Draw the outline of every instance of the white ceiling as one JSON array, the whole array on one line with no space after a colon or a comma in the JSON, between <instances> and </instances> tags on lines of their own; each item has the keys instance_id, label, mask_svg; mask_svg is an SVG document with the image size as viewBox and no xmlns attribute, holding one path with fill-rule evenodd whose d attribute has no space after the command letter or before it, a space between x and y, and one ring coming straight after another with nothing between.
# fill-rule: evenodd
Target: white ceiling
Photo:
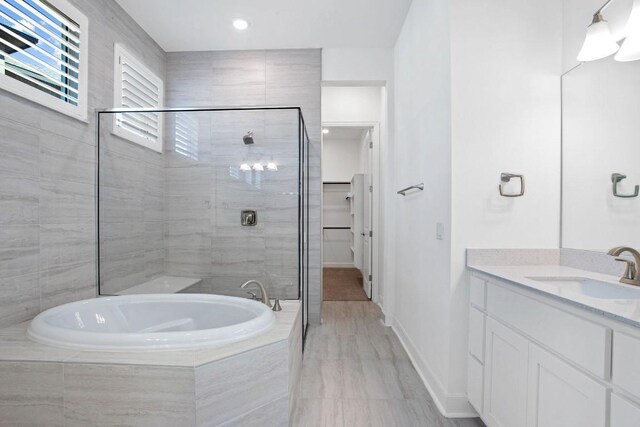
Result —
<instances>
[{"instance_id":1,"label":"white ceiling","mask_svg":"<svg viewBox=\"0 0 640 427\"><path fill-rule=\"evenodd\" d=\"M256 49L393 47L409 8L411 0L116 0L164 50L169 52L182 51ZM242 33L231 27L234 18L243 18L250 22L250 28Z\"/></svg>"}]
</instances>

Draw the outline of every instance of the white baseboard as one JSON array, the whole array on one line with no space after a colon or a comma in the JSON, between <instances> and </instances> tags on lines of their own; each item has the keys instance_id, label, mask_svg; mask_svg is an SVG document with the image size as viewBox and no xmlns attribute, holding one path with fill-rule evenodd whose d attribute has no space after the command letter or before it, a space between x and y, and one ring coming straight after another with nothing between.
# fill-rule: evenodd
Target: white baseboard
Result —
<instances>
[{"instance_id":1,"label":"white baseboard","mask_svg":"<svg viewBox=\"0 0 640 427\"><path fill-rule=\"evenodd\" d=\"M448 418L457 418L478 417L477 413L469 403L466 394L454 393L447 393L442 384L434 374L428 363L422 358L413 342L397 319L393 319L391 323L391 327L398 337L424 384L442 415ZM387 319L388 324L392 319Z\"/></svg>"},{"instance_id":2,"label":"white baseboard","mask_svg":"<svg viewBox=\"0 0 640 427\"><path fill-rule=\"evenodd\" d=\"M355 268L353 263L323 263L323 267L326 268Z\"/></svg>"}]
</instances>

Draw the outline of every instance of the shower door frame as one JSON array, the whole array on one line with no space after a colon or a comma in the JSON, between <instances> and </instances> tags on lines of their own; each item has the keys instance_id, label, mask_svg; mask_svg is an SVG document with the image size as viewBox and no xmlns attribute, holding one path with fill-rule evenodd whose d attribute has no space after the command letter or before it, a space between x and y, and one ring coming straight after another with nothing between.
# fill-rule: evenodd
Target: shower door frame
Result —
<instances>
[{"instance_id":1,"label":"shower door frame","mask_svg":"<svg viewBox=\"0 0 640 427\"><path fill-rule=\"evenodd\" d=\"M306 127L301 106L234 106L230 107L207 107L119 108L95 109L96 125L95 200L96 230L96 297L113 296L108 294L101 294L100 289L101 285L100 276L101 267L100 254L100 151L101 114L132 113L181 113L247 111L281 111L294 110L298 112L298 231L298 301L300 301L302 312L301 333L304 341L308 324L309 242L309 206L308 199L309 177L309 152L310 138Z\"/></svg>"}]
</instances>

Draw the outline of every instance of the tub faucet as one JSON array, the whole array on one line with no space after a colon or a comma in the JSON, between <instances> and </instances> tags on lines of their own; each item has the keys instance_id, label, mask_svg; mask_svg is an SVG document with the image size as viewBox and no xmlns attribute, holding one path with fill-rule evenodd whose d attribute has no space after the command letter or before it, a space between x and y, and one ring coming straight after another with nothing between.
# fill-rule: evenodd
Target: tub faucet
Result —
<instances>
[{"instance_id":1,"label":"tub faucet","mask_svg":"<svg viewBox=\"0 0 640 427\"><path fill-rule=\"evenodd\" d=\"M261 295L261 299L262 303L263 303L271 308L270 300L269 300L266 289L265 288L261 282L257 280L249 280L240 286L240 288L244 289L248 286L252 284L254 284L260 289ZM251 294L255 296L256 295L250 292Z\"/></svg>"},{"instance_id":2,"label":"tub faucet","mask_svg":"<svg viewBox=\"0 0 640 427\"><path fill-rule=\"evenodd\" d=\"M634 262L623 258L616 258L616 261L625 262L626 264L626 268L624 273L620 280L621 283L637 286L640 286L640 277L638 274L638 268L640 268L640 253L635 249L628 247L614 247L608 253L609 255L619 257L622 253L627 252L633 256Z\"/></svg>"}]
</instances>

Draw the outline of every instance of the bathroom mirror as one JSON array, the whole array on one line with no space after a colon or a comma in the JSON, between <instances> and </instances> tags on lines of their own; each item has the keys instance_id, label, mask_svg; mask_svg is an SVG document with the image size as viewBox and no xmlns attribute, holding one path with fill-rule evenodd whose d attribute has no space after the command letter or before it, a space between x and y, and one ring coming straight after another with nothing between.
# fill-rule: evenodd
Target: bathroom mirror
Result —
<instances>
[{"instance_id":1,"label":"bathroom mirror","mask_svg":"<svg viewBox=\"0 0 640 427\"><path fill-rule=\"evenodd\" d=\"M562 79L562 156L562 233L561 247L568 248L604 251L616 246L624 245L640 248L640 196L638 192L640 181L640 61L630 62L617 62L612 57L601 60L582 64L565 74Z\"/></svg>"}]
</instances>

